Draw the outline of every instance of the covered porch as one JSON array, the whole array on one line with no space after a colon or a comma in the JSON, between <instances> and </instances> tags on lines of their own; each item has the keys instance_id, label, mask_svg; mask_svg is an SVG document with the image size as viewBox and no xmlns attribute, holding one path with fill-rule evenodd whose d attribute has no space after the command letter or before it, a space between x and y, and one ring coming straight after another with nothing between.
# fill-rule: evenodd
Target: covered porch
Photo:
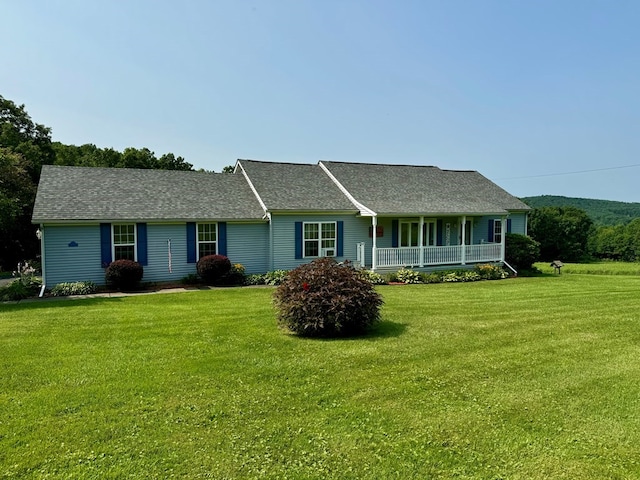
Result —
<instances>
[{"instance_id":1,"label":"covered porch","mask_svg":"<svg viewBox=\"0 0 640 480\"><path fill-rule=\"evenodd\" d=\"M448 233L443 237L447 240L435 242L435 237L442 239L441 232L430 233L430 224L434 227L434 222L424 217L419 217L415 223L419 225L415 241L411 242L395 241L396 245L392 247L379 247L377 239L377 216L372 216L372 225L371 270L408 267L417 268L441 266L463 266L467 264L505 262L505 235L501 232L507 232L507 218L504 214L495 219L495 237L490 237L488 242L482 239L477 243L473 243L470 230L473 223L468 216L452 217L459 227L458 244L454 244ZM363 260L368 257L364 241L358 245L357 255L358 263L364 266ZM399 238L403 238L400 232L394 232Z\"/></svg>"}]
</instances>

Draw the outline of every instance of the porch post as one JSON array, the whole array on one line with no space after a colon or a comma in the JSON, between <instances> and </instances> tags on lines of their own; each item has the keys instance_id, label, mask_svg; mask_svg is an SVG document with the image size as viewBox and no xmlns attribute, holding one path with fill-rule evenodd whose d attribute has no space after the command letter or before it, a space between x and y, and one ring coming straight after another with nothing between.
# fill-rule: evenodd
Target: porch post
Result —
<instances>
[{"instance_id":1,"label":"porch post","mask_svg":"<svg viewBox=\"0 0 640 480\"><path fill-rule=\"evenodd\" d=\"M419 261L419 266L422 267L424 266L424 216L420 216L419 227L419 237L418 239L420 256Z\"/></svg>"},{"instance_id":2,"label":"porch post","mask_svg":"<svg viewBox=\"0 0 640 480\"><path fill-rule=\"evenodd\" d=\"M466 215L463 215L462 219L461 236L461 263L462 265L466 265L466 243L465 245L466 237Z\"/></svg>"},{"instance_id":3,"label":"porch post","mask_svg":"<svg viewBox=\"0 0 640 480\"><path fill-rule=\"evenodd\" d=\"M376 233L377 227L377 218L374 214L374 216L372 216L372 265L371 270L375 272L377 265L376 266L377 249L377 243L376 238L377 231Z\"/></svg>"},{"instance_id":4,"label":"porch post","mask_svg":"<svg viewBox=\"0 0 640 480\"><path fill-rule=\"evenodd\" d=\"M507 220L505 215L501 219L501 245L500 258L501 262L504 262L506 258L505 254L506 248L506 242L507 224Z\"/></svg>"}]
</instances>

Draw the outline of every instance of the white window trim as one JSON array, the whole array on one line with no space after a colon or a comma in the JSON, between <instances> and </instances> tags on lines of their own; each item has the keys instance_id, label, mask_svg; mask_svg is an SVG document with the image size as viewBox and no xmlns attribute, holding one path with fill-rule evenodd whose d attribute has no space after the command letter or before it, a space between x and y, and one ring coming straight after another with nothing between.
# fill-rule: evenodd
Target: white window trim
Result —
<instances>
[{"instance_id":1,"label":"white window trim","mask_svg":"<svg viewBox=\"0 0 640 480\"><path fill-rule=\"evenodd\" d=\"M501 243L502 241L502 236L505 232L502 232L502 219L494 219L493 240L494 243ZM495 232L498 225L500 229L500 233ZM497 240L499 234L501 240Z\"/></svg>"},{"instance_id":2,"label":"white window trim","mask_svg":"<svg viewBox=\"0 0 640 480\"><path fill-rule=\"evenodd\" d=\"M215 254L217 255L219 251L219 233L218 222L202 222L196 224L196 259L201 259L200 252L200 247L201 243L207 243L205 244L215 243ZM199 241L199 225L215 225L215 238L216 238L215 242L209 241Z\"/></svg>"},{"instance_id":3,"label":"white window trim","mask_svg":"<svg viewBox=\"0 0 640 480\"><path fill-rule=\"evenodd\" d=\"M312 258L333 257L337 257L337 238L338 234L337 229L337 221L319 221L315 222L303 222L302 235L302 252L303 258ZM305 237L306 225L318 225L318 239L306 239ZM322 238L322 224L332 224L334 227L335 237ZM328 250L322 248L322 240L334 240L333 255L323 255L323 250ZM306 255L306 246L307 242L317 242L319 255L315 256Z\"/></svg>"},{"instance_id":4,"label":"white window trim","mask_svg":"<svg viewBox=\"0 0 640 480\"><path fill-rule=\"evenodd\" d=\"M116 223L111 225L111 250L112 258L115 262L116 258L115 252L116 250L116 246L120 247L125 246L133 246L134 250L134 261L138 262L137 261L137 255L138 251L137 244L137 225L134 223ZM122 243L118 244L115 243L115 226L128 226L133 225L134 239L134 243L132 244L129 243L125 244Z\"/></svg>"},{"instance_id":5,"label":"white window trim","mask_svg":"<svg viewBox=\"0 0 640 480\"><path fill-rule=\"evenodd\" d=\"M414 228L412 224L417 223L418 225L418 243L420 243L420 231L419 233L420 225L420 221L415 219L406 218L404 219L399 219L398 228L398 236L397 243L400 248L414 248L420 245L408 246L402 247L402 224L410 224L410 229ZM437 219L433 218L425 218L423 222L423 226L429 224L433 224L434 241L434 245L427 245L427 237L423 235L423 246L437 246ZM412 235L409 232L409 241Z\"/></svg>"}]
</instances>

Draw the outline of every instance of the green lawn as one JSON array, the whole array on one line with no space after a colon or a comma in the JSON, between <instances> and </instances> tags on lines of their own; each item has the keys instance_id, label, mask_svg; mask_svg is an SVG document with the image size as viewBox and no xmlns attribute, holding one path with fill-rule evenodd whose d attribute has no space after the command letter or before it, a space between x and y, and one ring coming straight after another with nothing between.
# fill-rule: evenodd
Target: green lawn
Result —
<instances>
[{"instance_id":1,"label":"green lawn","mask_svg":"<svg viewBox=\"0 0 640 480\"><path fill-rule=\"evenodd\" d=\"M640 276L640 262L600 261L602 262L582 263L565 263L561 270L562 274L578 274L601 275L627 275ZM550 262L543 262L534 264L538 269L545 273L549 273L554 272L554 268L550 267Z\"/></svg>"},{"instance_id":2,"label":"green lawn","mask_svg":"<svg viewBox=\"0 0 640 480\"><path fill-rule=\"evenodd\" d=\"M276 329L269 288L233 288L174 294L0 305L0 478L286 478L343 479L432 478L527 479L640 478L640 276L562 275L488 282L379 287L386 302L381 326L365 339L301 340Z\"/></svg>"}]
</instances>

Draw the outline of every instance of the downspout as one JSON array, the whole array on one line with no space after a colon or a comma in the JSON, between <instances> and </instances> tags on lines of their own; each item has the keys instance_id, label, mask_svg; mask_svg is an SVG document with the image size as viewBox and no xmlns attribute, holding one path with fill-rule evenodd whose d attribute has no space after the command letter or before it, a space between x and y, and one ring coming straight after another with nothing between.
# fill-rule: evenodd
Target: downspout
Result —
<instances>
[{"instance_id":1,"label":"downspout","mask_svg":"<svg viewBox=\"0 0 640 480\"><path fill-rule=\"evenodd\" d=\"M377 248L377 218L374 214L372 217L372 266L371 270L375 272L377 265L376 266Z\"/></svg>"},{"instance_id":2,"label":"downspout","mask_svg":"<svg viewBox=\"0 0 640 480\"><path fill-rule=\"evenodd\" d=\"M269 224L269 271L274 271L274 253L273 230L273 225L271 213L267 211L265 216L268 220Z\"/></svg>"},{"instance_id":3,"label":"downspout","mask_svg":"<svg viewBox=\"0 0 640 480\"><path fill-rule=\"evenodd\" d=\"M39 294L39 298L43 297L46 287L45 264L45 232L44 225L40 223L39 227L40 233L39 239L40 243L41 257L41 264L42 282L42 286Z\"/></svg>"}]
</instances>

